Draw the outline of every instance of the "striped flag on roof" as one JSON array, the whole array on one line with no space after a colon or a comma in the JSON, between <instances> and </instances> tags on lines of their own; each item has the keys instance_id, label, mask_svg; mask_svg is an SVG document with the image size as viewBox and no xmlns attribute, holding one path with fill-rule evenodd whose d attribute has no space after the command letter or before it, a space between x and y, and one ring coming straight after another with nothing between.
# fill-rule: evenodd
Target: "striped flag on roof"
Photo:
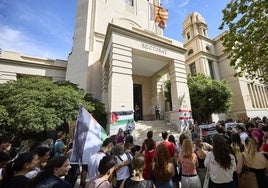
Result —
<instances>
[{"instance_id":1,"label":"striped flag on roof","mask_svg":"<svg viewBox=\"0 0 268 188\"><path fill-rule=\"evenodd\" d=\"M150 11L150 20L154 20L157 24L158 22L158 26L163 29L166 28L166 24L168 17L168 10L163 8L160 6L159 6L149 3Z\"/></svg>"}]
</instances>

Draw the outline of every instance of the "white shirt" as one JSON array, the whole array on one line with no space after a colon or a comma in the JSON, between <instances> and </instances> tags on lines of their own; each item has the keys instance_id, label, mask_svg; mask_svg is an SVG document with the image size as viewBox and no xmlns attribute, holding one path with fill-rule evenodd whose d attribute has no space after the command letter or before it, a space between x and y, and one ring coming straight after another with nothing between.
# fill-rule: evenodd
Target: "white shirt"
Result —
<instances>
[{"instance_id":1,"label":"white shirt","mask_svg":"<svg viewBox=\"0 0 268 188\"><path fill-rule=\"evenodd\" d=\"M92 155L89 157L88 168L88 176L89 180L90 180L96 176L100 175L99 174L98 168L100 161L106 154L103 152L99 152L97 153L96 153Z\"/></svg>"},{"instance_id":2,"label":"white shirt","mask_svg":"<svg viewBox=\"0 0 268 188\"><path fill-rule=\"evenodd\" d=\"M128 166L124 166L122 167L116 171L117 179L117 180L121 180L126 179L130 177L130 174ZM118 156L114 156L116 157L117 164L119 164L119 165L124 161L128 160L128 158L126 154L125 153L121 155L120 156L120 157L123 161L120 160ZM131 154L130 157L132 158Z\"/></svg>"},{"instance_id":3,"label":"white shirt","mask_svg":"<svg viewBox=\"0 0 268 188\"><path fill-rule=\"evenodd\" d=\"M241 132L240 137L242 143L245 144L245 140L248 136L248 134L244 132Z\"/></svg>"},{"instance_id":4,"label":"white shirt","mask_svg":"<svg viewBox=\"0 0 268 188\"><path fill-rule=\"evenodd\" d=\"M40 167L36 167L35 169L27 173L25 176L30 179L34 178L40 171L41 173L41 171Z\"/></svg>"},{"instance_id":5,"label":"white shirt","mask_svg":"<svg viewBox=\"0 0 268 188\"><path fill-rule=\"evenodd\" d=\"M210 178L214 183L228 183L232 181L233 181L233 173L236 169L236 165L235 158L232 154L230 154L231 160L231 165L230 169L223 169L220 165L215 159L213 152L208 152L204 162L204 165L209 168L209 172Z\"/></svg>"}]
</instances>

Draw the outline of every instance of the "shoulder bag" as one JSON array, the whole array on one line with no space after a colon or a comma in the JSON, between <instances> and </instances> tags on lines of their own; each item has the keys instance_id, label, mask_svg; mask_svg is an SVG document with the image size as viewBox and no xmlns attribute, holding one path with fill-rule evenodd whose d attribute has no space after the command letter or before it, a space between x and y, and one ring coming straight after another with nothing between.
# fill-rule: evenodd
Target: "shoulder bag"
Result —
<instances>
[{"instance_id":1,"label":"shoulder bag","mask_svg":"<svg viewBox=\"0 0 268 188\"><path fill-rule=\"evenodd\" d=\"M257 180L256 176L254 172L251 172L249 168L245 157L243 153L242 156L243 166L242 171L239 175L238 173L238 188L258 188Z\"/></svg>"}]
</instances>

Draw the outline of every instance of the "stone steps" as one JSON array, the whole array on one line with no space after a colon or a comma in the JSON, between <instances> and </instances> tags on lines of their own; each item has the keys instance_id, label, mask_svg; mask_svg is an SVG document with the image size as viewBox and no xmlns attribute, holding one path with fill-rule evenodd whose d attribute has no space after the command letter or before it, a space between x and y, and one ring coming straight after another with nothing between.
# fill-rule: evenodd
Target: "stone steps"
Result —
<instances>
[{"instance_id":1,"label":"stone steps","mask_svg":"<svg viewBox=\"0 0 268 188\"><path fill-rule=\"evenodd\" d=\"M178 141L180 134L175 128L170 126L171 125L165 122L167 121L161 120L147 121L143 121L139 120L141 121L135 122L135 145L141 145L143 142L147 137L147 132L150 130L154 131L153 132L153 139L158 142L161 141L162 137L161 133L166 131L169 135L173 134L175 138L177 142Z\"/></svg>"}]
</instances>

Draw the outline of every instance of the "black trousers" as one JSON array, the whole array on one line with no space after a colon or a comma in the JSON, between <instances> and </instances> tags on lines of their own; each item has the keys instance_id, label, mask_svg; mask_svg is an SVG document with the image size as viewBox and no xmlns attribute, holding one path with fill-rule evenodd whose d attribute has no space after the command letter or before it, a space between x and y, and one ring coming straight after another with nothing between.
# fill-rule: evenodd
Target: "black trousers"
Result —
<instances>
[{"instance_id":1,"label":"black trousers","mask_svg":"<svg viewBox=\"0 0 268 188\"><path fill-rule=\"evenodd\" d=\"M226 183L220 183L222 184L214 183L214 182L210 180L209 184L209 188L236 188L236 186L234 182L235 181L233 181Z\"/></svg>"}]
</instances>

